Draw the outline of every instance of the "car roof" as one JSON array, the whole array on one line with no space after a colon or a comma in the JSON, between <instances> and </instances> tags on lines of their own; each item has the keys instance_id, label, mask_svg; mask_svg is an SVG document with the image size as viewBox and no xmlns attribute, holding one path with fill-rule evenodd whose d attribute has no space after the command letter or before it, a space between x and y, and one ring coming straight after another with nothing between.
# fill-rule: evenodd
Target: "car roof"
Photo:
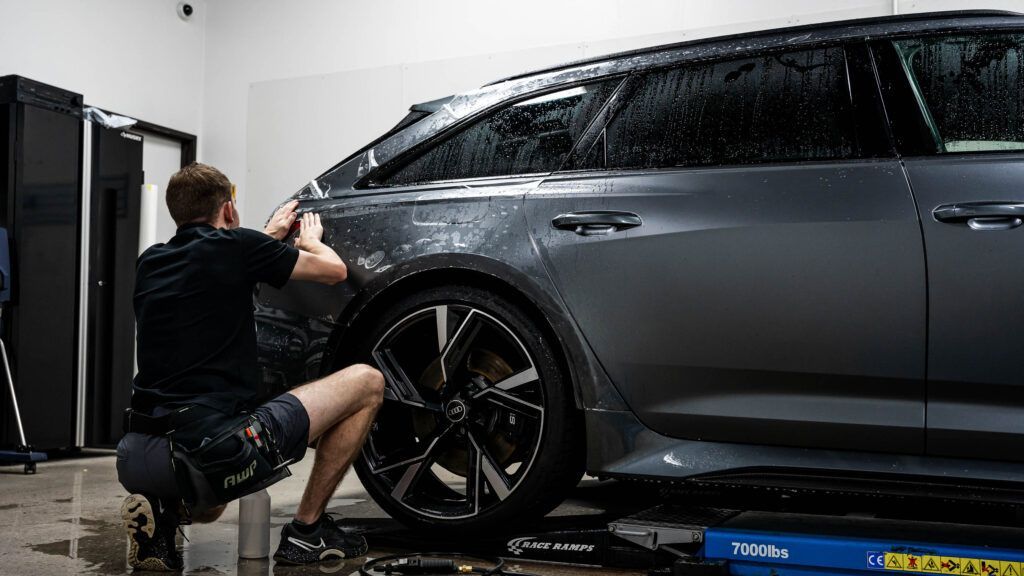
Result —
<instances>
[{"instance_id":1,"label":"car roof","mask_svg":"<svg viewBox=\"0 0 1024 576\"><path fill-rule=\"evenodd\" d=\"M698 46L720 44L725 48L738 40L757 40L760 48L768 48L790 44L795 40L812 40L816 42L825 42L856 37L882 37L890 35L947 30L960 30L1017 24L1024 25L1024 14L1010 11L992 10L965 10L920 13L853 19L755 31L700 39L649 47L569 62L500 79L485 85L490 86L505 82L593 64Z\"/></svg>"}]
</instances>

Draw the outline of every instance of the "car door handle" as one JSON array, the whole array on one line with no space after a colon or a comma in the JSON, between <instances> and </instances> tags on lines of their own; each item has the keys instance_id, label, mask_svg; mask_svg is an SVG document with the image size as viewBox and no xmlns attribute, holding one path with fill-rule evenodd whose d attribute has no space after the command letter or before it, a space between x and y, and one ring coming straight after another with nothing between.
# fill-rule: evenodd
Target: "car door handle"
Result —
<instances>
[{"instance_id":1,"label":"car door handle","mask_svg":"<svg viewBox=\"0 0 1024 576\"><path fill-rule=\"evenodd\" d=\"M933 210L933 216L939 222L953 224L965 224L972 229L981 231L994 230L1005 230L1015 228L1024 224L1024 203L1006 202L976 202L941 205Z\"/></svg>"},{"instance_id":2,"label":"car door handle","mask_svg":"<svg viewBox=\"0 0 1024 576\"><path fill-rule=\"evenodd\" d=\"M553 226L558 229L573 231L577 234L586 236L606 234L641 226L643 221L636 213L617 211L587 211L585 212L576 212L559 215L552 220Z\"/></svg>"}]
</instances>

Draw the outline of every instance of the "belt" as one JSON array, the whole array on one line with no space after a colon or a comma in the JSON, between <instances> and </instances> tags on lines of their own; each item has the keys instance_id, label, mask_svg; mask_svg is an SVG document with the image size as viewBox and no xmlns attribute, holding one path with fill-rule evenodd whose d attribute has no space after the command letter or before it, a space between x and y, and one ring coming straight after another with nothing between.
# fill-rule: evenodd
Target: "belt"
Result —
<instances>
[{"instance_id":1,"label":"belt","mask_svg":"<svg viewBox=\"0 0 1024 576\"><path fill-rule=\"evenodd\" d=\"M202 409L196 405L190 405L178 409L161 416L155 417L135 411L130 408L126 409L123 414L123 429L125 433L133 432L159 436L170 434L180 427L210 415L211 411Z\"/></svg>"}]
</instances>

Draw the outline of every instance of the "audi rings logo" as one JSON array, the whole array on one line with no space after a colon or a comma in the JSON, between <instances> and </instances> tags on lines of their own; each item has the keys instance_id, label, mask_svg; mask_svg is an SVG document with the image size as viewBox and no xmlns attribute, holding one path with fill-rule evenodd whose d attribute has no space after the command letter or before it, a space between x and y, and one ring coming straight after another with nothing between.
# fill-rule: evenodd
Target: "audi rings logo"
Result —
<instances>
[{"instance_id":1,"label":"audi rings logo","mask_svg":"<svg viewBox=\"0 0 1024 576\"><path fill-rule=\"evenodd\" d=\"M447 406L445 411L448 418L451 422L458 422L464 419L466 415L466 407L464 403L458 400L452 400Z\"/></svg>"}]
</instances>

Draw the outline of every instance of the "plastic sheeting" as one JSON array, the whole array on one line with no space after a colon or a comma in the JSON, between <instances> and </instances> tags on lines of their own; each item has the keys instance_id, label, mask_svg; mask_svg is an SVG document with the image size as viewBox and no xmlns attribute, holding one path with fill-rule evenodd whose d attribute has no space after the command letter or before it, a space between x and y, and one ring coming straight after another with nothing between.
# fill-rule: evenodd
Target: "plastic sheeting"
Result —
<instances>
[{"instance_id":1,"label":"plastic sheeting","mask_svg":"<svg viewBox=\"0 0 1024 576\"><path fill-rule=\"evenodd\" d=\"M100 109L93 107L87 107L82 111L86 120L99 124L109 129L120 129L130 127L137 123L136 119L106 112Z\"/></svg>"}]
</instances>

